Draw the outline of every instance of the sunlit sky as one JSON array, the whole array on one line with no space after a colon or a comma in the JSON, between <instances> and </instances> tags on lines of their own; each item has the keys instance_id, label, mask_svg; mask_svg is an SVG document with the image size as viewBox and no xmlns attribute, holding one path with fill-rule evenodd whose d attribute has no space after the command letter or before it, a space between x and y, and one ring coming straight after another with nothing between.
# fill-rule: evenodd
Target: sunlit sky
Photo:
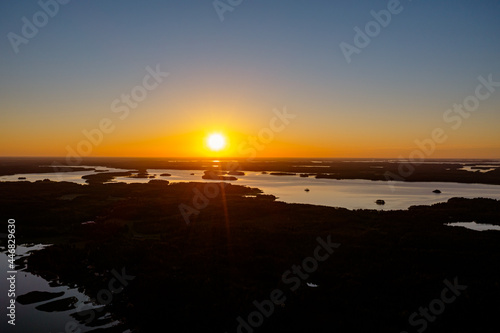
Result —
<instances>
[{"instance_id":1,"label":"sunlit sky","mask_svg":"<svg viewBox=\"0 0 500 333\"><path fill-rule=\"evenodd\" d=\"M500 83L500 2L475 0L402 1L388 22L371 24L370 40L347 60L340 46L342 42L355 46L355 26L364 31L366 24L375 20L370 12L385 10L398 1L306 0L245 0L221 14L216 11L212 1L191 0L97 1L70 1L44 22L40 5L34 0L0 1L0 28L2 37L0 47L0 156L64 156L70 153L92 156L142 156L169 157L222 156L243 157L253 147L258 157L408 157L418 146L415 141L431 140L434 128L441 128L446 136L426 158L500 158L500 85L478 88L484 98L473 112L446 114L456 104L473 101L481 77ZM226 147L218 152L210 151L205 139L212 133L223 133L226 138ZM121 99L135 90L142 100L130 107ZM157 68L166 74L158 79L143 79ZM41 25L36 32L25 26L35 20ZM294 116L281 121L273 119L284 112ZM94 134L92 143L83 131Z\"/></svg>"}]
</instances>

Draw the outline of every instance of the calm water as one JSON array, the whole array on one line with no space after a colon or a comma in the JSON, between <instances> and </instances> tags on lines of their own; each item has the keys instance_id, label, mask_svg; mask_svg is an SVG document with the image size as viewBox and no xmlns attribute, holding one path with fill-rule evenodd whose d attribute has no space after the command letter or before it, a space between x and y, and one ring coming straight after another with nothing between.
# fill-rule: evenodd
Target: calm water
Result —
<instances>
[{"instance_id":1,"label":"calm water","mask_svg":"<svg viewBox=\"0 0 500 333\"><path fill-rule=\"evenodd\" d=\"M34 182L40 180L48 179L54 181L65 181L72 182L80 184L86 184L86 180L81 178L83 176L97 173L94 171L75 171L71 172L64 172L44 173L40 173L18 174L14 175L0 176L0 181L27 181ZM99 171L116 172L120 172L127 171L129 170L112 168L91 166L80 166L78 167L94 168ZM20 177L27 179L19 180Z\"/></svg>"},{"instance_id":2,"label":"calm water","mask_svg":"<svg viewBox=\"0 0 500 333\"><path fill-rule=\"evenodd\" d=\"M455 227L461 227L477 231L484 231L491 230L500 231L500 226L496 225L486 224L479 224L475 222L455 222L453 223L448 223L445 225Z\"/></svg>"},{"instance_id":3,"label":"calm water","mask_svg":"<svg viewBox=\"0 0 500 333\"><path fill-rule=\"evenodd\" d=\"M238 180L229 183L259 188L266 194L271 194L277 196L278 200L290 203L299 203L321 205L354 209L380 209L385 210L406 209L413 205L428 205L440 202L444 202L453 197L475 198L479 197L500 199L500 186L495 185L429 182L396 182L361 180L349 180L317 179L313 177L303 178L298 176L274 176L257 172L246 172L246 176L237 176ZM194 170L149 169L148 174L156 175L156 179L163 179L173 182L208 182L201 178L203 171ZM56 181L69 181L81 184L86 184L81 176L94 173L87 171L79 171L54 174L29 174L0 177L0 181L17 181L19 177L26 177L28 181L48 179ZM148 183L150 179L118 177L113 182L140 183ZM114 169L99 167L98 169L112 172L129 171L122 169ZM375 200L384 200L386 205L376 205ZM161 173L170 173L171 177L160 177ZM437 188L443 193L437 194L431 192ZM304 189L309 189L308 193Z\"/></svg>"},{"instance_id":4,"label":"calm water","mask_svg":"<svg viewBox=\"0 0 500 333\"><path fill-rule=\"evenodd\" d=\"M413 205L428 205L440 202L444 202L453 197L475 198L480 197L500 199L500 186L493 185L429 182L396 182L361 180L349 180L317 179L312 177L304 178L298 176L275 176L258 172L246 172L246 176L235 176L239 179L228 183L260 188L266 194L272 194L278 197L278 200L290 203L299 203L321 205L354 209L376 209L387 210L406 209ZM203 171L152 169L147 172L152 175L156 175L156 179L164 179L173 182L202 181ZM136 179L124 177L117 177L115 182L135 182L146 183L151 179ZM385 205L378 205L374 202L379 199L385 200ZM172 177L159 177L163 173L170 173ZM438 188L442 193L436 195L433 191ZM309 192L304 191L309 188Z\"/></svg>"},{"instance_id":5,"label":"calm water","mask_svg":"<svg viewBox=\"0 0 500 333\"><path fill-rule=\"evenodd\" d=\"M64 292L64 295L54 299L37 303L24 305L16 302L16 325L13 326L7 323L6 308L9 304L9 299L3 293L10 289L7 279L8 258L5 251L0 251L0 264L3 269L2 277L0 281L0 289L2 293L0 300L1 317L0 324L0 332L16 332L25 333L29 332L44 333L54 333L65 332L65 325L69 322L77 321L70 315L76 312L76 309L63 311L48 312L37 310L36 307L42 304L69 297L75 297L79 301L74 305L77 307L83 303L91 305L90 298L81 293L75 288L71 288L67 286L62 286L54 287L50 286L48 281L39 276L26 272L22 263L24 258L32 251L40 250L47 246L40 245L17 246L16 253L16 264L21 266L17 268L16 281L16 297L33 291L56 292ZM88 332L98 328L108 328L120 323L111 321L109 324L92 327L78 324L78 328L83 332ZM82 317L83 320L88 317Z\"/></svg>"}]
</instances>

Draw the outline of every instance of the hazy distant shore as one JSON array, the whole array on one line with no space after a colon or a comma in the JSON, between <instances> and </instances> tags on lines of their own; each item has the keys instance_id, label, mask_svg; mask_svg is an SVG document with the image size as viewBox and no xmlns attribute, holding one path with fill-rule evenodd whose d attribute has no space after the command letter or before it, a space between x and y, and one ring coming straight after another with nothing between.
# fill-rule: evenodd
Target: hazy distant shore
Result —
<instances>
[{"instance_id":1,"label":"hazy distant shore","mask_svg":"<svg viewBox=\"0 0 500 333\"><path fill-rule=\"evenodd\" d=\"M144 172L148 169L211 170L276 172L304 174L319 178L345 179L387 180L418 182L445 182L472 183L500 185L500 160L430 160L419 165L412 165L407 162L382 160L314 159L257 159L251 162L247 161L202 159L164 159L142 158L90 158L83 161L78 165L91 166L100 166ZM26 173L44 173L55 172L82 171L86 169L73 165L70 169L64 159L50 158L0 158L0 175L10 175ZM473 168L465 171L464 167ZM485 164L491 167L480 167Z\"/></svg>"}]
</instances>

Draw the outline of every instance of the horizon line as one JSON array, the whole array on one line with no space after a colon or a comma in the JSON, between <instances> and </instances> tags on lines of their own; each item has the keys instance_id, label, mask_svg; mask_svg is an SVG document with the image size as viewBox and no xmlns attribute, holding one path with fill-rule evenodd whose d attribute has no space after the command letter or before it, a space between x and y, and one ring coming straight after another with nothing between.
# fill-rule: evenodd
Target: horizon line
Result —
<instances>
[{"instance_id":1,"label":"horizon line","mask_svg":"<svg viewBox=\"0 0 500 333\"><path fill-rule=\"evenodd\" d=\"M408 161L408 158L390 157L347 157L349 156L341 157L318 157L314 156L310 157L299 156L279 157L257 157L250 159L242 157L232 157L228 156L222 157L211 157L207 156L201 157L183 157L169 156L165 157L157 156L89 156L80 158L83 160L90 159L121 159L125 158L132 159L175 159L186 160L190 159L199 160L213 159L218 160L248 160L249 162L253 160L280 159L321 159L326 160L341 159L360 160L364 159L379 160L393 160ZM495 158L487 157L445 157L427 158L420 161L415 161L415 163L422 163L426 161L441 160L500 160L500 156ZM27 158L54 159L66 159L66 156L51 156L29 155L20 155L18 156L0 156L0 159Z\"/></svg>"}]
</instances>

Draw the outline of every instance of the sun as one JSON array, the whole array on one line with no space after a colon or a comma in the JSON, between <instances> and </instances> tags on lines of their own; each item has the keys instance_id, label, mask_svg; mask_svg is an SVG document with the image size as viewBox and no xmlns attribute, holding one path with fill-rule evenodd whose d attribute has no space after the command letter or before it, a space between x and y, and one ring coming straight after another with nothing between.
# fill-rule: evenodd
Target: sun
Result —
<instances>
[{"instance_id":1,"label":"sun","mask_svg":"<svg viewBox=\"0 0 500 333\"><path fill-rule=\"evenodd\" d=\"M219 133L213 133L208 136L207 140L207 144L210 150L214 151L215 152L222 150L226 145L226 140L225 136Z\"/></svg>"}]
</instances>

